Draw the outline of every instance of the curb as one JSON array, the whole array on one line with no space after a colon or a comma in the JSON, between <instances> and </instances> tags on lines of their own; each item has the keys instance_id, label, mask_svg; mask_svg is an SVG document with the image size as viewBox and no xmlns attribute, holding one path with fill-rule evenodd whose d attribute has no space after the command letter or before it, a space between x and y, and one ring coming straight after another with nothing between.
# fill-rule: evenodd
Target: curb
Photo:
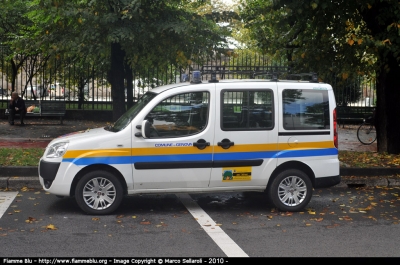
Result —
<instances>
[{"instance_id":1,"label":"curb","mask_svg":"<svg viewBox=\"0 0 400 265\"><path fill-rule=\"evenodd\" d=\"M342 179L340 184L336 185L338 187L380 186L389 187L400 186L400 168L352 168L340 167L340 174ZM0 167L0 189L20 189L24 187L42 189L38 177L38 167Z\"/></svg>"},{"instance_id":2,"label":"curb","mask_svg":"<svg viewBox=\"0 0 400 265\"><path fill-rule=\"evenodd\" d=\"M36 166L28 166L22 167L11 166L7 167L0 167L0 178L4 177L5 176L19 176L17 177L24 176L37 176L38 174L38 167Z\"/></svg>"},{"instance_id":3,"label":"curb","mask_svg":"<svg viewBox=\"0 0 400 265\"><path fill-rule=\"evenodd\" d=\"M359 168L341 167L340 170L340 175L343 176L387 176L400 174L400 168Z\"/></svg>"}]
</instances>

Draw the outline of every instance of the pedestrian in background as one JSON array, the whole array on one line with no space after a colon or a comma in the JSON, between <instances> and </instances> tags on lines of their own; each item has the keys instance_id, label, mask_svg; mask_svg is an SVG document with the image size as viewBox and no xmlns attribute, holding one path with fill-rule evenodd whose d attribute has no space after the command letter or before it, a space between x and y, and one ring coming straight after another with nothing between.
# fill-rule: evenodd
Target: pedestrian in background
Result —
<instances>
[{"instance_id":1,"label":"pedestrian in background","mask_svg":"<svg viewBox=\"0 0 400 265\"><path fill-rule=\"evenodd\" d=\"M9 106L9 114L10 112L9 119L9 123L10 125L14 125L14 122L15 114L19 113L18 114L20 115L20 119L21 125L25 125L23 121L26 113L26 108L24 100L20 97L19 96L17 92L12 92L11 100Z\"/></svg>"}]
</instances>

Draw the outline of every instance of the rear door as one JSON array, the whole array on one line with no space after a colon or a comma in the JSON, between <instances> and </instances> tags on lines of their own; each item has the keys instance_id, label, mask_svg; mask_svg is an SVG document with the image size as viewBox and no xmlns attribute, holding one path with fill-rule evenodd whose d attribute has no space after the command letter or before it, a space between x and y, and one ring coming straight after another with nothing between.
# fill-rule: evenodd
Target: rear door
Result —
<instances>
[{"instance_id":1,"label":"rear door","mask_svg":"<svg viewBox=\"0 0 400 265\"><path fill-rule=\"evenodd\" d=\"M268 180L269 176L276 166L276 161L274 158L277 148L277 137L276 114L277 107L276 88L276 82L250 82L244 82L220 83L216 84L217 114L215 117L215 133L213 165L210 182L210 187L239 187L237 186L250 187L265 188Z\"/></svg>"},{"instance_id":2,"label":"rear door","mask_svg":"<svg viewBox=\"0 0 400 265\"><path fill-rule=\"evenodd\" d=\"M278 158L278 165L288 161L300 161L310 166L316 177L327 175L336 170L337 158L337 148L335 148L333 140L333 124L332 119L334 103L329 100L329 93L331 88L328 84L310 83L278 83L278 91L281 96L281 107L282 105L279 127L279 149L283 151Z\"/></svg>"}]
</instances>

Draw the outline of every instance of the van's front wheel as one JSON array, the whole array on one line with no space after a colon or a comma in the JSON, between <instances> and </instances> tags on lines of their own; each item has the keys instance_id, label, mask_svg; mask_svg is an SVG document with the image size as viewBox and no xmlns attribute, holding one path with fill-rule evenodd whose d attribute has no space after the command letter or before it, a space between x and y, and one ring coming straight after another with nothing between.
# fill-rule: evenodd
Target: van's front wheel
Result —
<instances>
[{"instance_id":1,"label":"van's front wheel","mask_svg":"<svg viewBox=\"0 0 400 265\"><path fill-rule=\"evenodd\" d=\"M76 201L81 209L90 214L94 214L98 215L103 214L109 214L117 209L122 201L123 193L123 189L120 182L112 173L104 171L93 171L84 175L79 181L76 187L75 192Z\"/></svg>"},{"instance_id":2,"label":"van's front wheel","mask_svg":"<svg viewBox=\"0 0 400 265\"><path fill-rule=\"evenodd\" d=\"M286 170L278 174L276 178L272 182L269 186L268 193L270 198L272 202L279 210L284 211L299 211L303 209L309 202L311 198L312 194L312 184L308 176L303 172L299 170L295 169Z\"/></svg>"}]
</instances>

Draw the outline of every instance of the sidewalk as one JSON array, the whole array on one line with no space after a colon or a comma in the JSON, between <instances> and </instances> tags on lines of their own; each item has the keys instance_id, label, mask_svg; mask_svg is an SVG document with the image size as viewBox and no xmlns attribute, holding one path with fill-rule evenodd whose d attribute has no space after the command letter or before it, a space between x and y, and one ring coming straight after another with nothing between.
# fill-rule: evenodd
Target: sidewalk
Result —
<instances>
[{"instance_id":1,"label":"sidewalk","mask_svg":"<svg viewBox=\"0 0 400 265\"><path fill-rule=\"evenodd\" d=\"M20 126L17 120L16 125L10 126L6 120L0 120L0 147L30 148L29 147L45 148L50 141L56 137L77 131L107 126L107 122L79 121L65 120L63 125L58 124L58 120L44 119L27 119L24 126ZM359 186L400 186L400 169L394 168L350 168L345 165L341 165L342 182L338 185L345 187L352 185ZM38 179L37 167L0 167L0 189L5 188L9 188L18 189L23 187L34 188L41 188ZM368 145L364 145L359 142L356 135L357 126L346 125L345 128L339 128L339 150L377 152L377 144Z\"/></svg>"}]
</instances>

